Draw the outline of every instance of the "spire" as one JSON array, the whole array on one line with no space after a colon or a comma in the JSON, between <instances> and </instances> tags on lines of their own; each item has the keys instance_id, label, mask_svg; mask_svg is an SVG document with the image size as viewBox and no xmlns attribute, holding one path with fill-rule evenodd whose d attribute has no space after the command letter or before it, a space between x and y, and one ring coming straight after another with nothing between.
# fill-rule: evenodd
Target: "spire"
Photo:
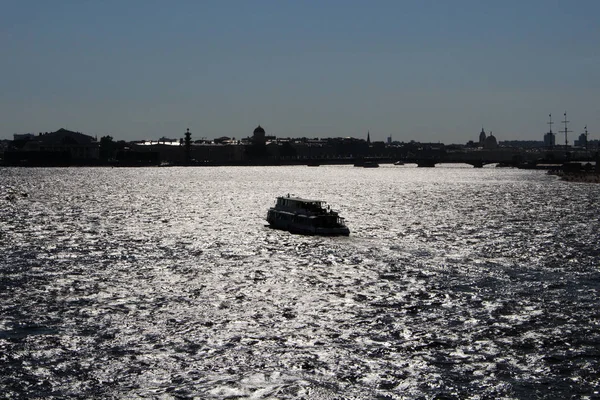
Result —
<instances>
[{"instance_id":1,"label":"spire","mask_svg":"<svg viewBox=\"0 0 600 400\"><path fill-rule=\"evenodd\" d=\"M370 138L370 131L368 131L367 140L367 144L370 144L371 143Z\"/></svg>"},{"instance_id":2,"label":"spire","mask_svg":"<svg viewBox=\"0 0 600 400\"><path fill-rule=\"evenodd\" d=\"M482 125L482 129L479 136L479 145L482 146L483 146L484 143L486 138L486 134L484 129Z\"/></svg>"}]
</instances>

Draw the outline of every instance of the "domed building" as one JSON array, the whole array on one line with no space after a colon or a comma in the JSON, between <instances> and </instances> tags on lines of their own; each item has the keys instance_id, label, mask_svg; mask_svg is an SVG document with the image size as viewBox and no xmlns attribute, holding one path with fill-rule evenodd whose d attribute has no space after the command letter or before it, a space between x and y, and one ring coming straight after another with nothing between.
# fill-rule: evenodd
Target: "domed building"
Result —
<instances>
[{"instance_id":1,"label":"domed building","mask_svg":"<svg viewBox=\"0 0 600 400\"><path fill-rule=\"evenodd\" d=\"M490 135L486 138L484 139L483 146L484 149L494 149L498 148L498 144L496 139L493 135L491 131L490 130Z\"/></svg>"},{"instance_id":2,"label":"domed building","mask_svg":"<svg viewBox=\"0 0 600 400\"><path fill-rule=\"evenodd\" d=\"M266 133L264 129L259 125L258 127L254 129L253 134L253 142L257 144L265 144L266 140Z\"/></svg>"}]
</instances>

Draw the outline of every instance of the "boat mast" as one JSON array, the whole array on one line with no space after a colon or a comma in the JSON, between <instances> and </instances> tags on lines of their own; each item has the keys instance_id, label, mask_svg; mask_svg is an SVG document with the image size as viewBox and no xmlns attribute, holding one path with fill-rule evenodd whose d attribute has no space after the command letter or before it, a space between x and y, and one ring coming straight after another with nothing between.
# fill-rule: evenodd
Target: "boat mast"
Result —
<instances>
[{"instance_id":1,"label":"boat mast","mask_svg":"<svg viewBox=\"0 0 600 400\"><path fill-rule=\"evenodd\" d=\"M563 131L565 135L565 151L567 155L568 153L568 133L573 131L568 130L567 125L570 121L567 120L567 114L565 110L564 116L564 120L562 121L564 124L564 131Z\"/></svg>"},{"instance_id":2,"label":"boat mast","mask_svg":"<svg viewBox=\"0 0 600 400\"><path fill-rule=\"evenodd\" d=\"M554 122L552 122L552 115L550 112L549 117L549 122L547 123L549 126L548 139L550 144L549 145L550 148L553 148L555 143L553 131L552 133L552 124L553 126Z\"/></svg>"}]
</instances>

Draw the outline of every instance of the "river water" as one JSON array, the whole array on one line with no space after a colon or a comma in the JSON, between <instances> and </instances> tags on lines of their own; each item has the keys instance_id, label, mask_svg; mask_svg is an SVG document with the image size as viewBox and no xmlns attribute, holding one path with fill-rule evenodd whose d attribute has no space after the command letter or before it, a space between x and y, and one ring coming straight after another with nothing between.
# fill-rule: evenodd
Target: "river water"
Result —
<instances>
[{"instance_id":1,"label":"river water","mask_svg":"<svg viewBox=\"0 0 600 400\"><path fill-rule=\"evenodd\" d=\"M350 166L272 167L0 169L0 398L321 399L463 399L600 398L600 189L597 185L562 182L539 171L441 166L431 169L389 166L369 170ZM346 219L352 235L340 238L306 237L265 228L265 215L277 195L291 194L325 200Z\"/></svg>"}]
</instances>

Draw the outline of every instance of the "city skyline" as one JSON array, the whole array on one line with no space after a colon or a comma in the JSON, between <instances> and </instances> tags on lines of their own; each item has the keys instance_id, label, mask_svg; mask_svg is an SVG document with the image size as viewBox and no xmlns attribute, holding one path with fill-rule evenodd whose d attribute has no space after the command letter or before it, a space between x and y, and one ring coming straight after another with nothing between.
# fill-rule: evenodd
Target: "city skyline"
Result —
<instances>
[{"instance_id":1,"label":"city skyline","mask_svg":"<svg viewBox=\"0 0 600 400\"><path fill-rule=\"evenodd\" d=\"M554 132L559 134L563 113L567 111L573 140L588 126L591 139L597 139L600 113L596 95L600 81L598 46L600 27L596 20L600 4L593 1L562 3L505 1L501 4L462 1L449 4L441 2L342 1L316 2L205 2L179 1L174 8L166 3L127 2L81 3L60 0L52 3L8 1L0 18L0 46L8 56L0 66L3 81L0 93L1 124L0 139L11 139L14 133L55 131L61 127L93 135L132 140L181 137L189 127L195 139L225 136L246 137L260 123L269 134L281 137L367 137L381 141L392 135L393 140L459 143L475 140L482 125L501 140L541 140L548 129L548 114L553 113Z\"/></svg>"}]
</instances>

